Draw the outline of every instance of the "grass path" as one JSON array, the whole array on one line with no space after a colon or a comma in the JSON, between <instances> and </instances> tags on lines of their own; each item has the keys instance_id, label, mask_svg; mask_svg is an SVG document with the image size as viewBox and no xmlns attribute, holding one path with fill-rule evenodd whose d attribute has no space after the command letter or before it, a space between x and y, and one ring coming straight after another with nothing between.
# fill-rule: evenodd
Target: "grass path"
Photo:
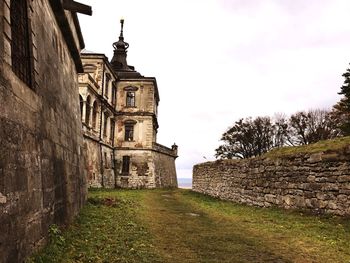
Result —
<instances>
[{"instance_id":1,"label":"grass path","mask_svg":"<svg viewBox=\"0 0 350 263\"><path fill-rule=\"evenodd\" d=\"M296 262L345 263L350 262L350 220L334 217L318 217L275 209L263 209L244 206L221 201L185 190L145 190L143 191L94 191L90 193L89 201L76 222L62 235L55 233L51 235L53 241L44 251L32 258L30 262L158 262L162 263L191 262Z\"/></svg>"}]
</instances>

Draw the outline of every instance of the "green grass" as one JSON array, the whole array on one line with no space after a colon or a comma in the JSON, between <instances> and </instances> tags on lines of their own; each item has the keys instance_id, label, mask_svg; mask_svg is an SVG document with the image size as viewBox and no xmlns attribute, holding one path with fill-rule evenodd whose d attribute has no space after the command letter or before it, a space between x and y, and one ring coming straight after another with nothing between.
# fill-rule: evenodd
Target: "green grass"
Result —
<instances>
[{"instance_id":1,"label":"green grass","mask_svg":"<svg viewBox=\"0 0 350 263\"><path fill-rule=\"evenodd\" d=\"M273 158L285 156L292 155L300 153L307 153L330 152L340 150L345 148L346 147L350 146L350 136L346 137L342 137L330 140L326 140L320 141L316 143L307 145L290 147L284 147L272 150L269 152L263 155L263 156Z\"/></svg>"},{"instance_id":2,"label":"green grass","mask_svg":"<svg viewBox=\"0 0 350 263\"><path fill-rule=\"evenodd\" d=\"M142 191L105 191L91 191L87 203L74 223L62 236L65 240L63 244L57 244L57 242L51 242L41 253L34 256L29 262L40 262L44 263L53 262L94 262L157 262L157 256L153 251L152 245L149 239L149 234L141 222L138 221L138 216L140 212L140 200L142 197Z\"/></svg>"},{"instance_id":3,"label":"green grass","mask_svg":"<svg viewBox=\"0 0 350 263\"><path fill-rule=\"evenodd\" d=\"M74 224L61 235L54 226L51 230L52 242L40 253L31 258L30 262L165 262L300 262L350 262L350 223L348 219L337 217L322 217L303 214L299 212L276 209L265 209L235 204L219 200L186 190L153 190L133 191L122 190L118 191L92 191L89 195L89 201Z\"/></svg>"}]
</instances>

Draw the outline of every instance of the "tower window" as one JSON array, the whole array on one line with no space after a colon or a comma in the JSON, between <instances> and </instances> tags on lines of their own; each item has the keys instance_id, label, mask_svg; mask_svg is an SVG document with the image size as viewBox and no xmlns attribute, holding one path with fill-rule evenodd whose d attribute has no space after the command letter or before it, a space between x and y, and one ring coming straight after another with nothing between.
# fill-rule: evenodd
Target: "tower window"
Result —
<instances>
[{"instance_id":1,"label":"tower window","mask_svg":"<svg viewBox=\"0 0 350 263\"><path fill-rule=\"evenodd\" d=\"M12 0L10 7L11 29L11 34L12 38L11 45L11 53L12 69L15 74L24 82L31 87L32 85L32 70L31 65L30 46L29 23L28 15L27 10L27 0Z\"/></svg>"},{"instance_id":2,"label":"tower window","mask_svg":"<svg viewBox=\"0 0 350 263\"><path fill-rule=\"evenodd\" d=\"M126 124L125 125L125 141L133 141L134 137L133 139L134 129L134 124L128 123Z\"/></svg>"},{"instance_id":3,"label":"tower window","mask_svg":"<svg viewBox=\"0 0 350 263\"><path fill-rule=\"evenodd\" d=\"M123 156L122 169L122 174L129 174L130 160L130 156Z\"/></svg>"},{"instance_id":4,"label":"tower window","mask_svg":"<svg viewBox=\"0 0 350 263\"><path fill-rule=\"evenodd\" d=\"M126 95L126 106L129 107L135 107L135 92L129 91L128 91Z\"/></svg>"}]
</instances>

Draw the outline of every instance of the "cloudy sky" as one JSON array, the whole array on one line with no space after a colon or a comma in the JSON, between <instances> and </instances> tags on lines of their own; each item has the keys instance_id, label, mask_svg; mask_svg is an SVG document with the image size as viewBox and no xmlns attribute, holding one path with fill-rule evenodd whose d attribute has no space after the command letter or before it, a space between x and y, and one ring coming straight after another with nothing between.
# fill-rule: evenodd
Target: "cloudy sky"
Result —
<instances>
[{"instance_id":1,"label":"cloudy sky","mask_svg":"<svg viewBox=\"0 0 350 263\"><path fill-rule=\"evenodd\" d=\"M179 157L177 161L178 177L190 177L193 164L214 159L215 149L220 143L221 134L240 117L272 115L277 112L289 113L314 108L329 108L340 99L337 94L343 81L341 75L346 69L350 60L350 0L179 0L175 1L153 0L79 0L93 7L93 17L79 15L82 31L85 39L86 49L105 54L111 59L113 52L112 43L117 40L120 28L119 20L123 17L125 21L124 33L125 39L130 45L127 62L143 75L156 77L160 93L158 142L168 146L176 142L179 146Z\"/></svg>"}]
</instances>

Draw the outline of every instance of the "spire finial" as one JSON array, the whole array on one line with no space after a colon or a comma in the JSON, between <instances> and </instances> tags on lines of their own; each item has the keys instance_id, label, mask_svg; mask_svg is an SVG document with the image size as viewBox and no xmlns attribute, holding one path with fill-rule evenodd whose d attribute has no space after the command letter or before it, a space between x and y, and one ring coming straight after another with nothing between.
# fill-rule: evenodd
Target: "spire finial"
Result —
<instances>
[{"instance_id":1,"label":"spire finial","mask_svg":"<svg viewBox=\"0 0 350 263\"><path fill-rule=\"evenodd\" d=\"M120 19L121 29L119 39L119 41L118 41L114 43L113 42L113 47L116 49L120 50L124 50L124 51L128 49L129 45L127 42L124 42L123 32L124 22L124 18L122 18Z\"/></svg>"},{"instance_id":2,"label":"spire finial","mask_svg":"<svg viewBox=\"0 0 350 263\"><path fill-rule=\"evenodd\" d=\"M124 22L124 18L121 18L120 21L121 25L120 38L123 38L123 30Z\"/></svg>"}]
</instances>

